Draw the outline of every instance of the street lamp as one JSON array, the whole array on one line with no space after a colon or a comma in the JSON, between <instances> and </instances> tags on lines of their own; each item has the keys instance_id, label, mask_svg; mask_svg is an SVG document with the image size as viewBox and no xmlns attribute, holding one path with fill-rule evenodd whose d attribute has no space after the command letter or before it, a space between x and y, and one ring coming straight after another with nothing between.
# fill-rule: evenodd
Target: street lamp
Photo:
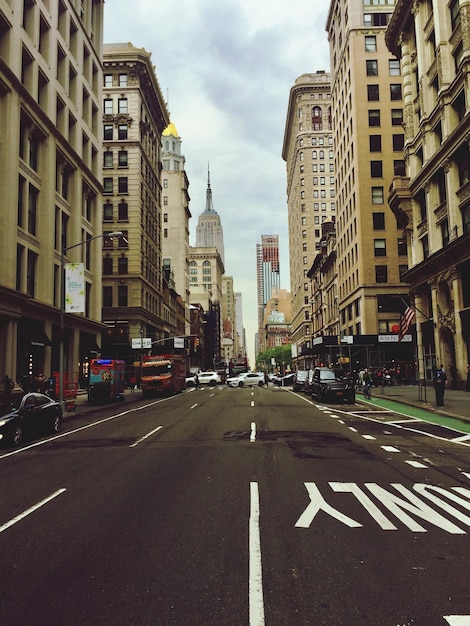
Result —
<instances>
[{"instance_id":1,"label":"street lamp","mask_svg":"<svg viewBox=\"0 0 470 626\"><path fill-rule=\"evenodd\" d=\"M96 239L101 238L110 238L120 236L122 236L122 231L115 231L117 232L104 233L97 235L86 240L70 246L61 246L60 273L60 279L61 283L60 296L60 334L59 357L59 401L62 408L64 409L64 339L65 317L65 274L64 270L65 266L65 256L68 251L77 247L83 246Z\"/></svg>"}]
</instances>

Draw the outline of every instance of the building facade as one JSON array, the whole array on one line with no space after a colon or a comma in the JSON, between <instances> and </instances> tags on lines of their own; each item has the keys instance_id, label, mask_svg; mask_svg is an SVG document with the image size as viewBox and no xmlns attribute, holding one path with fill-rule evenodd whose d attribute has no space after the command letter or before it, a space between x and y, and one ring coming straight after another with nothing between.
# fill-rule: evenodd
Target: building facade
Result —
<instances>
[{"instance_id":1,"label":"building facade","mask_svg":"<svg viewBox=\"0 0 470 626\"><path fill-rule=\"evenodd\" d=\"M353 343L365 341L367 347L365 363L361 356L359 365L390 366L392 361L409 362L414 360L413 341L398 342L398 323L409 293L403 276L408 267L407 243L400 227L387 205L388 188L394 176L404 174L403 90L400 61L385 46L385 30L395 6L395 0L384 0L380 3L370 0L332 0L326 26L330 44L334 145L336 168L336 199L337 203L336 242L340 335L350 337Z\"/></svg>"},{"instance_id":2,"label":"building facade","mask_svg":"<svg viewBox=\"0 0 470 626\"><path fill-rule=\"evenodd\" d=\"M464 388L470 356L470 186L470 156L469 147L470 125L470 2L462 0L443 2L436 0L398 0L386 34L386 41L392 53L400 58L403 70L405 149L406 172L393 180L389 200L390 207L402 225L408 247L409 270L403 275L410 287L410 295L416 311L419 378L431 380L434 366L444 364L451 386Z\"/></svg>"},{"instance_id":3,"label":"building facade","mask_svg":"<svg viewBox=\"0 0 470 626\"><path fill-rule=\"evenodd\" d=\"M273 288L271 296L265 308L264 323L264 340L265 350L282 346L289 345L291 341L290 329L291 323L292 301L290 292L284 289Z\"/></svg>"},{"instance_id":4,"label":"building facade","mask_svg":"<svg viewBox=\"0 0 470 626\"><path fill-rule=\"evenodd\" d=\"M333 143L330 74L322 71L310 74L304 74L297 78L290 92L282 155L286 163L289 241L290 279L292 298L292 322L291 333L293 348L293 364L300 369L306 369L310 354L312 335L311 304L307 274L317 254L321 238L321 226L325 221L334 222L336 218L335 173Z\"/></svg>"},{"instance_id":5,"label":"building facade","mask_svg":"<svg viewBox=\"0 0 470 626\"><path fill-rule=\"evenodd\" d=\"M189 208L190 197L188 192L189 182L185 170L185 158L181 151L181 140L174 124L170 123L168 127L163 131L162 144L162 161L163 165L162 180L162 207L163 221L162 244L162 259L164 268L170 270L174 280L175 288L185 303L185 310L186 327L188 335L190 330L189 295L189 222L191 215Z\"/></svg>"},{"instance_id":6,"label":"building facade","mask_svg":"<svg viewBox=\"0 0 470 626\"><path fill-rule=\"evenodd\" d=\"M266 349L264 339L265 335L264 330L264 318L266 306L271 296L273 288L280 288L279 236L277 235L261 235L261 242L256 244L257 295L258 319L258 338L256 354Z\"/></svg>"},{"instance_id":7,"label":"building facade","mask_svg":"<svg viewBox=\"0 0 470 626\"><path fill-rule=\"evenodd\" d=\"M219 214L214 210L213 203L212 192L210 184L210 173L208 169L208 181L206 195L206 203L205 210L199 215L198 222L196 229L196 247L215 247L219 253L223 264L225 264L224 243L223 230Z\"/></svg>"},{"instance_id":8,"label":"building facade","mask_svg":"<svg viewBox=\"0 0 470 626\"><path fill-rule=\"evenodd\" d=\"M132 361L131 339L150 338L154 341L176 334L178 314L170 302L165 302L162 251L162 214L161 145L162 133L169 125L169 115L155 73L150 53L129 43L104 45L103 56L104 78L103 103L103 231L120 231L124 234L116 240L103 243L103 323L107 326L103 340L103 355Z\"/></svg>"},{"instance_id":9,"label":"building facade","mask_svg":"<svg viewBox=\"0 0 470 626\"><path fill-rule=\"evenodd\" d=\"M38 1L0 2L0 130L2 138L0 157L3 197L1 212L0 248L2 252L2 267L0 271L0 377L8 376L24 383L41 373L47 376L59 369L59 347L63 340L65 370L85 371L89 358L98 351L101 338L101 240L93 240L102 233L101 184L101 122L103 1L85 0L80 3L64 0L59 3ZM85 312L65 315L63 334L60 330L63 295L61 269L63 262L84 263L85 297Z\"/></svg>"}]
</instances>

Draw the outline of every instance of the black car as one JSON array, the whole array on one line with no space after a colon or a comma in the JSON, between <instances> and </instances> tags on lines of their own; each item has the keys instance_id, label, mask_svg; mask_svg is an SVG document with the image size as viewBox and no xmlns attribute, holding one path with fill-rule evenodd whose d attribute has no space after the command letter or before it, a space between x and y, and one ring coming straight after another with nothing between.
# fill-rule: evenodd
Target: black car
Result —
<instances>
[{"instance_id":1,"label":"black car","mask_svg":"<svg viewBox=\"0 0 470 626\"><path fill-rule=\"evenodd\" d=\"M327 401L332 401L355 402L355 388L353 382L348 378L342 369L333 369L325 367L317 367L311 372L309 386L312 397L316 397L320 402Z\"/></svg>"},{"instance_id":2,"label":"black car","mask_svg":"<svg viewBox=\"0 0 470 626\"><path fill-rule=\"evenodd\" d=\"M62 409L60 403L41 393L28 393L12 391L3 401L0 405L0 443L7 442L17 446L22 443L24 436L31 436L51 432L59 432L62 424Z\"/></svg>"},{"instance_id":3,"label":"black car","mask_svg":"<svg viewBox=\"0 0 470 626\"><path fill-rule=\"evenodd\" d=\"M307 379L308 375L308 371L300 370L299 370L294 373L293 384L293 389L294 391L303 390L305 389L305 382Z\"/></svg>"}]
</instances>

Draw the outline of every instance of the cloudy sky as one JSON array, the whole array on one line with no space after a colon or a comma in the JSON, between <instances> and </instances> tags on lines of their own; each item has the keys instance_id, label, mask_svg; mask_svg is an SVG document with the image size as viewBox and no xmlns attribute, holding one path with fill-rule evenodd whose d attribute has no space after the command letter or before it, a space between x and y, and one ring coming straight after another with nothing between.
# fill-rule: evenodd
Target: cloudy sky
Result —
<instances>
[{"instance_id":1,"label":"cloudy sky","mask_svg":"<svg viewBox=\"0 0 470 626\"><path fill-rule=\"evenodd\" d=\"M195 245L195 230L199 214L204 210L207 185L207 170L209 162L214 210L220 215L224 232L226 274L234 277L234 290L243 292L243 313L250 359L254 359L254 335L257 329L256 288L256 244L263 234L280 235L281 287L290 290L286 192L286 169L281 154L290 88L300 74L329 69L329 53L325 27L330 0L231 0L175 0L171 2L156 0L107 0L105 6L104 42L109 43L130 42L151 52L156 74L173 122L182 138L191 200L191 245Z\"/></svg>"}]
</instances>

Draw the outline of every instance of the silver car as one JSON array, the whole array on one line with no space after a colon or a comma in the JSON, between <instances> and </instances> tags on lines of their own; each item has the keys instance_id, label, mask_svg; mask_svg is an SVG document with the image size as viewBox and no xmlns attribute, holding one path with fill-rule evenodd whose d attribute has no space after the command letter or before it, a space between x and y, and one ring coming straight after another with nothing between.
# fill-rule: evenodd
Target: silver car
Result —
<instances>
[{"instance_id":1,"label":"silver car","mask_svg":"<svg viewBox=\"0 0 470 626\"><path fill-rule=\"evenodd\" d=\"M234 377L227 378L226 382L228 386L233 387L249 387L256 386L261 387L265 385L265 380L264 373L260 372L245 372L238 375Z\"/></svg>"}]
</instances>

